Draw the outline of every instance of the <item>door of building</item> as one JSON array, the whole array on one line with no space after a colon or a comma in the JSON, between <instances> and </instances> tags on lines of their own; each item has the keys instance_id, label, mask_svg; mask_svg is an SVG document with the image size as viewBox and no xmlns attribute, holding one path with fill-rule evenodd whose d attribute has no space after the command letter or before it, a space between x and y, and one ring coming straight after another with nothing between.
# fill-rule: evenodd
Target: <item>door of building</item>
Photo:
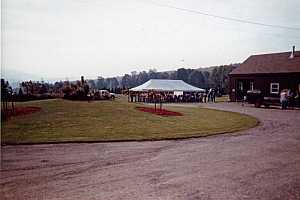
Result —
<instances>
[{"instance_id":1,"label":"door of building","mask_svg":"<svg viewBox=\"0 0 300 200\"><path fill-rule=\"evenodd\" d=\"M236 100L239 101L243 100L245 95L246 97L247 95L247 91L253 89L254 87L253 80L247 80L249 79L245 80L242 79L238 80L237 79L236 92Z\"/></svg>"}]
</instances>

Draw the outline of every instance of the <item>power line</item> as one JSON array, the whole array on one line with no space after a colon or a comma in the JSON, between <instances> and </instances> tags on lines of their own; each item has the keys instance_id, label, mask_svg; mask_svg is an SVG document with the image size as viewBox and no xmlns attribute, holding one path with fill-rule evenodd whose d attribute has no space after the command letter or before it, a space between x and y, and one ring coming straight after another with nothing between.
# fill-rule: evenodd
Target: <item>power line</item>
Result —
<instances>
[{"instance_id":1,"label":"power line","mask_svg":"<svg viewBox=\"0 0 300 200\"><path fill-rule=\"evenodd\" d=\"M178 7L170 5L157 3L153 1L147 1L147 2L160 7L164 7L174 9L181 11L188 12L201 15L212 17L225 20L232 21L249 24L262 26L274 28L285 29L295 31L300 31L300 28L298 28L286 26L279 25L269 24L257 22L242 19L227 17L221 16L208 13L202 11L189 9L183 8Z\"/></svg>"}]
</instances>

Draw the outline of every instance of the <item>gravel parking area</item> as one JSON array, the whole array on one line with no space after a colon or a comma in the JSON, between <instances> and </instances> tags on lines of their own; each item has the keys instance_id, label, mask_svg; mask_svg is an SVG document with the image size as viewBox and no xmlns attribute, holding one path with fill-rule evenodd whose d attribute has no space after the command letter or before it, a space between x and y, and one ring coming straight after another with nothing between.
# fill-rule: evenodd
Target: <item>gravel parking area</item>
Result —
<instances>
[{"instance_id":1,"label":"gravel parking area","mask_svg":"<svg viewBox=\"0 0 300 200\"><path fill-rule=\"evenodd\" d=\"M259 126L239 133L226 134L193 139L169 141L143 142L63 144L40 145L2 146L1 178L0 183L1 188L0 195L3 199L123 199L222 199L230 200L239 199L300 199L300 110L260 109L233 103L202 104L207 107L244 113L257 117L261 122Z\"/></svg>"}]
</instances>

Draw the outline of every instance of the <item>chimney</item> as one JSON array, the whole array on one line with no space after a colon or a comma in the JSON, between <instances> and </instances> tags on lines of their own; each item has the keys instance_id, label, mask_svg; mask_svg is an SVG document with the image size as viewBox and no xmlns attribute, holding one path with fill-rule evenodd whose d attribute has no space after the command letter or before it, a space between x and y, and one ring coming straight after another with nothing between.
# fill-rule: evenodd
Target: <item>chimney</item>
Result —
<instances>
[{"instance_id":1,"label":"chimney","mask_svg":"<svg viewBox=\"0 0 300 200\"><path fill-rule=\"evenodd\" d=\"M292 59L295 57L295 47L294 45L291 53L291 54L289 58Z\"/></svg>"}]
</instances>

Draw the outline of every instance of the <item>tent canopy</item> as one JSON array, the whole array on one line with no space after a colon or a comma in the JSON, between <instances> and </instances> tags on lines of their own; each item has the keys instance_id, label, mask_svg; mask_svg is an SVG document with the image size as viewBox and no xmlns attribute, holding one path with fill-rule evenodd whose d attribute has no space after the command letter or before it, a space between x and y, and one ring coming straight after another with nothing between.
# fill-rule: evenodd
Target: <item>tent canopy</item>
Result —
<instances>
[{"instance_id":1,"label":"tent canopy","mask_svg":"<svg viewBox=\"0 0 300 200\"><path fill-rule=\"evenodd\" d=\"M168 92L173 91L195 92L203 92L206 90L199 88L198 88L188 84L181 80L176 80L158 79L151 79L145 83L141 85L130 89L129 91L137 91L135 92L142 91L164 91Z\"/></svg>"}]
</instances>

